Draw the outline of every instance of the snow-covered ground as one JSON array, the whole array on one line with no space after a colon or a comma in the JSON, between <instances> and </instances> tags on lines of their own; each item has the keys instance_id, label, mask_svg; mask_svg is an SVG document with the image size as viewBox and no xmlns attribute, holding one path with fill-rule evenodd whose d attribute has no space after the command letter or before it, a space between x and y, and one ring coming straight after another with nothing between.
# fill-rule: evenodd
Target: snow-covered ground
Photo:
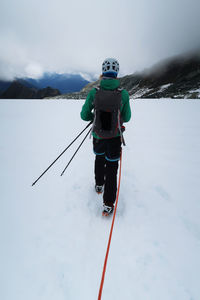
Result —
<instances>
[{"instance_id":1,"label":"snow-covered ground","mask_svg":"<svg viewBox=\"0 0 200 300\"><path fill-rule=\"evenodd\" d=\"M110 227L112 219L105 219L101 217L102 197L95 194L94 190L92 141L88 138L62 178L59 176L78 145L79 141L66 153L60 159L34 187L30 185L87 124L80 119L79 115L83 101L23 100L0 100L0 107L0 235L0 300L92 300L97 299ZM123 148L122 177L118 207L102 297L109 300L200 300L199 280L200 276L200 111L200 102L196 100L167 100L135 100L131 102L132 110L132 119L126 126L125 138L127 146Z\"/></svg>"}]
</instances>

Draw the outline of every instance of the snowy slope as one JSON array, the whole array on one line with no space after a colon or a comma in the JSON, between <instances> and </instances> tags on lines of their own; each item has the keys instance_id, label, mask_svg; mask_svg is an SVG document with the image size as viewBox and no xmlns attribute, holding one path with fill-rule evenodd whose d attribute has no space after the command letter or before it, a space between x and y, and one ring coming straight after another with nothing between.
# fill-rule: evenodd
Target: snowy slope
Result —
<instances>
[{"instance_id":1,"label":"snowy slope","mask_svg":"<svg viewBox=\"0 0 200 300\"><path fill-rule=\"evenodd\" d=\"M24 101L1 100L0 105L0 189L1 193L0 230L1 251L0 260L0 300L62 300L97 299L111 220L101 218L102 198L94 193L92 141L87 140L63 177L59 176L78 145L77 142L33 188L31 184L40 174L63 150L87 123L81 121L79 115L83 101L39 101ZM200 159L199 155L200 151L200 101L165 100L133 100L132 105L133 118L126 126L125 138L127 145L123 150L122 177L118 208L109 257L102 299L129 300L200 300L199 278L200 274Z\"/></svg>"}]
</instances>

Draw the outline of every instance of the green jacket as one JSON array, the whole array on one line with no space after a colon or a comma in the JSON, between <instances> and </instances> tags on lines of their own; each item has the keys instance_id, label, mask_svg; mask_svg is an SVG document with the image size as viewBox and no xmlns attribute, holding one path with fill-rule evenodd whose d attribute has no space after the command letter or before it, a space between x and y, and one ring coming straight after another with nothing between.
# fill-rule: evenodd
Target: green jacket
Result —
<instances>
[{"instance_id":1,"label":"green jacket","mask_svg":"<svg viewBox=\"0 0 200 300\"><path fill-rule=\"evenodd\" d=\"M94 107L93 104L96 92L96 90L94 87L88 94L88 95L84 104L81 111L81 118L86 121L92 121L94 117L93 111ZM129 95L128 93L124 88L121 93L122 95L122 104L120 109L121 115L123 122L127 122L130 120L131 116L131 111L129 101ZM100 87L103 89L108 90L114 90L119 87L119 80L117 79L102 79L100 83ZM94 133L93 131L93 136L96 138L100 138Z\"/></svg>"}]
</instances>

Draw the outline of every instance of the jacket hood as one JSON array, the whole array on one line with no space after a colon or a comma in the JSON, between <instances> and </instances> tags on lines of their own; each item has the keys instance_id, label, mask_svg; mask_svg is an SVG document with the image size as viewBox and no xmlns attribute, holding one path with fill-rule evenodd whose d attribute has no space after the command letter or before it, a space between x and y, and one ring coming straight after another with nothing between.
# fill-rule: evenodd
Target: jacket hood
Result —
<instances>
[{"instance_id":1,"label":"jacket hood","mask_svg":"<svg viewBox=\"0 0 200 300\"><path fill-rule=\"evenodd\" d=\"M108 78L110 79L102 79L100 83L100 87L103 89L108 90L113 90L119 87L120 83L118 79L114 79Z\"/></svg>"}]
</instances>

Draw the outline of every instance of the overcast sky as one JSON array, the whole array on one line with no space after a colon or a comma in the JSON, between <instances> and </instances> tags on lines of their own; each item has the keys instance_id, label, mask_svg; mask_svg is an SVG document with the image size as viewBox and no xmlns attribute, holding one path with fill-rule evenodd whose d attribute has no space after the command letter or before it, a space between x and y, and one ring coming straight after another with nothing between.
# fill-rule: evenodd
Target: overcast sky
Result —
<instances>
[{"instance_id":1,"label":"overcast sky","mask_svg":"<svg viewBox=\"0 0 200 300\"><path fill-rule=\"evenodd\" d=\"M102 61L107 57L115 57L120 61L120 75L133 73L150 66L163 59L200 46L200 0L69 0L0 0L0 78L10 79L16 76L29 76L36 77L41 75L44 71L68 72L78 72L100 74Z\"/></svg>"}]
</instances>

